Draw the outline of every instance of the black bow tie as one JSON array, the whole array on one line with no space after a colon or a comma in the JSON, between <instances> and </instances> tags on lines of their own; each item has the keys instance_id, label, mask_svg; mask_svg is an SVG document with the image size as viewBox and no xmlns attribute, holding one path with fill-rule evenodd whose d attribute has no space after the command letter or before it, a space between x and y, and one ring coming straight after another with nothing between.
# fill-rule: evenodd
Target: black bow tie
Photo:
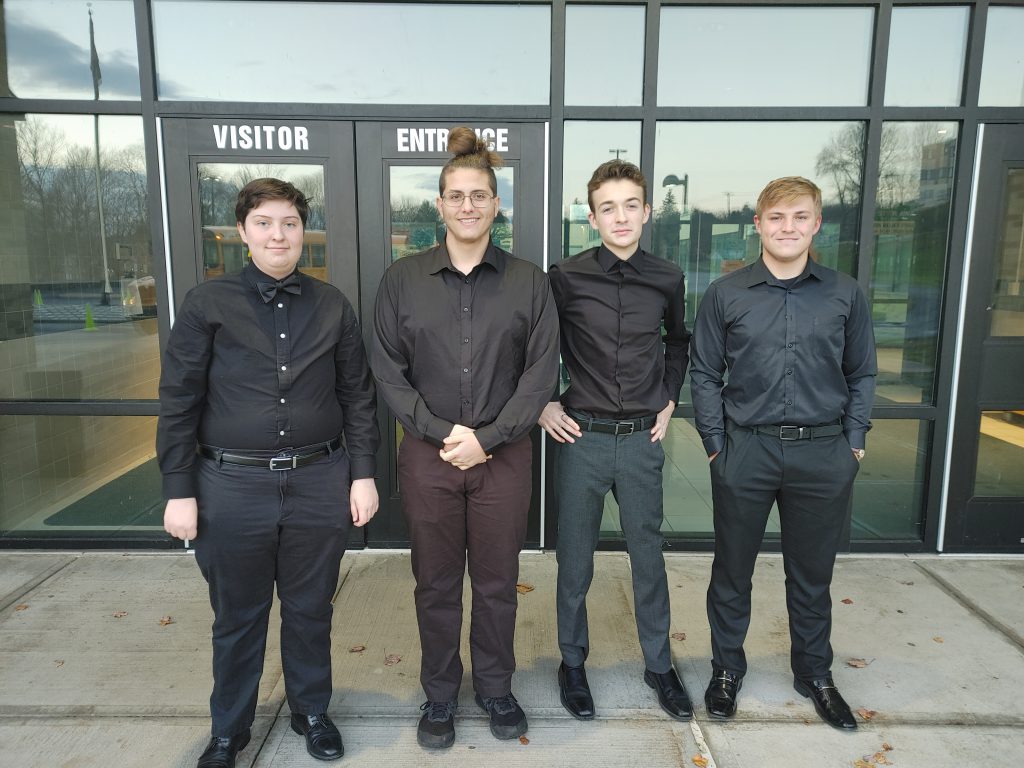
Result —
<instances>
[{"instance_id":1,"label":"black bow tie","mask_svg":"<svg viewBox=\"0 0 1024 768\"><path fill-rule=\"evenodd\" d=\"M268 303L275 298L279 290L294 294L301 294L300 283L298 273L294 272L282 280L277 281L267 280L257 280L257 287L265 303Z\"/></svg>"}]
</instances>

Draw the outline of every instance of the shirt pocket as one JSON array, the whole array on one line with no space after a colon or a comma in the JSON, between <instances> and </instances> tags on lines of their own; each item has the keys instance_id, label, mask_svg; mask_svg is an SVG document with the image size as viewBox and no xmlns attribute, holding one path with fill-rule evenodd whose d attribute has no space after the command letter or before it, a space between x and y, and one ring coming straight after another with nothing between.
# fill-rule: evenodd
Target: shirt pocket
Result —
<instances>
[{"instance_id":1,"label":"shirt pocket","mask_svg":"<svg viewBox=\"0 0 1024 768\"><path fill-rule=\"evenodd\" d=\"M834 316L815 317L812 334L815 351L823 355L841 358L845 340L845 316Z\"/></svg>"}]
</instances>

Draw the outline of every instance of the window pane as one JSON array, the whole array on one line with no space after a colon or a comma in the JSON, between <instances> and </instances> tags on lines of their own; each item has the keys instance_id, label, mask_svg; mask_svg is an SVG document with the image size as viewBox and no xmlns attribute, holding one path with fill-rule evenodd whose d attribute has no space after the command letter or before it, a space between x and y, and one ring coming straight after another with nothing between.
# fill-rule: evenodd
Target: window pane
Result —
<instances>
[{"instance_id":1,"label":"window pane","mask_svg":"<svg viewBox=\"0 0 1024 768\"><path fill-rule=\"evenodd\" d=\"M802 7L713 7L666 8L662 9L659 54L658 102L659 106L851 106L867 104L874 10L867 8L816 8Z\"/></svg>"},{"instance_id":2,"label":"window pane","mask_svg":"<svg viewBox=\"0 0 1024 768\"><path fill-rule=\"evenodd\" d=\"M548 104L550 88L550 8L541 5L407 4L156 0L153 5L154 31L159 95L161 99L384 104Z\"/></svg>"},{"instance_id":3,"label":"window pane","mask_svg":"<svg viewBox=\"0 0 1024 768\"><path fill-rule=\"evenodd\" d=\"M203 280L238 271L248 262L248 249L242 241L236 226L235 205L238 193L246 183L256 178L273 177L292 183L309 198L309 215L304 229L303 252L298 263L300 271L325 282L329 280L326 255L326 223L323 167L319 165L284 164L280 165L257 164L199 163L197 169L198 173L203 259Z\"/></svg>"},{"instance_id":4,"label":"window pane","mask_svg":"<svg viewBox=\"0 0 1024 768\"><path fill-rule=\"evenodd\" d=\"M988 14L979 97L979 106L1024 106L1024 47L1020 43L1024 38L1024 8L1004 7L990 7Z\"/></svg>"},{"instance_id":5,"label":"window pane","mask_svg":"<svg viewBox=\"0 0 1024 768\"><path fill-rule=\"evenodd\" d=\"M931 444L932 422L912 420L875 420L867 438L867 452L854 486L851 538L856 541L883 540L922 540L924 533L924 504L929 448Z\"/></svg>"},{"instance_id":6,"label":"window pane","mask_svg":"<svg viewBox=\"0 0 1024 768\"><path fill-rule=\"evenodd\" d=\"M162 537L163 496L154 448L156 417L20 415L0 418L0 537L26 537L66 536L86 530L91 537L151 531Z\"/></svg>"},{"instance_id":7,"label":"window pane","mask_svg":"<svg viewBox=\"0 0 1024 768\"><path fill-rule=\"evenodd\" d=\"M0 257L4 266L0 280L0 399L121 399L156 398L159 367L156 293L147 209L147 183L141 117L100 116L97 126L92 116L37 115L0 117L0 176L9 181L0 187ZM102 203L97 207L97 185Z\"/></svg>"},{"instance_id":8,"label":"window pane","mask_svg":"<svg viewBox=\"0 0 1024 768\"><path fill-rule=\"evenodd\" d=\"M1024 169L1016 168L1007 170L1005 202L1000 238L996 253L997 259L996 278L990 305L993 309L989 312L991 319L990 336L1024 337Z\"/></svg>"},{"instance_id":9,"label":"window pane","mask_svg":"<svg viewBox=\"0 0 1024 768\"><path fill-rule=\"evenodd\" d=\"M862 123L827 122L686 123L658 122L654 178L649 180L655 210L652 215L655 253L680 265L687 277L687 324L691 328L696 309L710 281L759 257L760 241L752 222L757 195L769 181L782 176L801 175L816 181L823 191L823 224L813 243L820 263L852 275L856 258L864 143ZM689 390L684 385L683 398L688 402Z\"/></svg>"},{"instance_id":10,"label":"window pane","mask_svg":"<svg viewBox=\"0 0 1024 768\"><path fill-rule=\"evenodd\" d=\"M566 8L565 99L566 105L624 106L639 106L642 102L645 19L645 8L637 6L581 6L571 5ZM599 55L595 55L595 43L602 40L614 40L613 44L601 45Z\"/></svg>"},{"instance_id":11,"label":"window pane","mask_svg":"<svg viewBox=\"0 0 1024 768\"><path fill-rule=\"evenodd\" d=\"M892 15L886 79L885 104L898 106L955 106L960 104L969 14L967 7L912 7L894 9Z\"/></svg>"},{"instance_id":12,"label":"window pane","mask_svg":"<svg viewBox=\"0 0 1024 768\"><path fill-rule=\"evenodd\" d=\"M600 245L600 235L590 225L588 219L587 185L595 169L602 163L611 159L619 158L640 165L641 122L605 122L567 121L565 125L563 164L563 233L561 258L568 257L588 248Z\"/></svg>"},{"instance_id":13,"label":"window pane","mask_svg":"<svg viewBox=\"0 0 1024 768\"><path fill-rule=\"evenodd\" d=\"M1024 497L1024 473L1020 472L1024 464L1024 413L1016 411L983 411L980 420L978 443L978 452L974 496L991 497Z\"/></svg>"},{"instance_id":14,"label":"window pane","mask_svg":"<svg viewBox=\"0 0 1024 768\"><path fill-rule=\"evenodd\" d=\"M416 166L392 165L389 169L390 209L388 226L393 260L433 247L445 237L444 225L436 205L441 164ZM491 229L492 242L506 251L514 252L513 225L514 167L495 168L498 196L502 203Z\"/></svg>"},{"instance_id":15,"label":"window pane","mask_svg":"<svg viewBox=\"0 0 1024 768\"><path fill-rule=\"evenodd\" d=\"M888 122L883 124L879 186L876 193L875 250L870 295L878 355L877 400L888 403L919 403L932 401L956 157L957 123L904 123Z\"/></svg>"},{"instance_id":16,"label":"window pane","mask_svg":"<svg viewBox=\"0 0 1024 768\"><path fill-rule=\"evenodd\" d=\"M95 87L98 79L98 99L137 99L140 95L133 3L129 0L6 0L0 5L6 40L0 40L0 57L6 57L10 93L0 93L20 98L93 99L96 95ZM97 69L94 69L91 55L89 6L91 6Z\"/></svg>"}]
</instances>

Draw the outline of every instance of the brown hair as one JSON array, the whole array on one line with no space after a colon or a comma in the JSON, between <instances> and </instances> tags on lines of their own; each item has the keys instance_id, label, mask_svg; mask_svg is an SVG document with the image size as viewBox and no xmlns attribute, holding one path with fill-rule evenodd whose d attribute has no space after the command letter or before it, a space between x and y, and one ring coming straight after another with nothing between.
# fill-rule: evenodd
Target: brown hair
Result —
<instances>
[{"instance_id":1,"label":"brown hair","mask_svg":"<svg viewBox=\"0 0 1024 768\"><path fill-rule=\"evenodd\" d=\"M599 189L604 182L615 180L630 180L642 188L642 204L647 205L647 183L646 179L640 170L635 164L619 159L614 159L601 164L595 170L588 184L588 204L592 213L594 210L592 194Z\"/></svg>"},{"instance_id":2,"label":"brown hair","mask_svg":"<svg viewBox=\"0 0 1024 768\"><path fill-rule=\"evenodd\" d=\"M444 196L447 175L456 169L470 169L481 170L487 173L492 194L497 195L497 184L494 169L503 166L503 161L499 154L489 149L487 141L478 137L473 130L465 126L452 128L447 137L447 149L454 156L443 166L439 181L439 193Z\"/></svg>"},{"instance_id":3,"label":"brown hair","mask_svg":"<svg viewBox=\"0 0 1024 768\"><path fill-rule=\"evenodd\" d=\"M250 211L268 201L277 200L282 200L292 204L296 208L304 228L307 221L309 210L309 198L291 183L274 178L259 178L248 182L239 192L235 208L236 221L244 226L245 220Z\"/></svg>"},{"instance_id":4,"label":"brown hair","mask_svg":"<svg viewBox=\"0 0 1024 768\"><path fill-rule=\"evenodd\" d=\"M816 216L821 216L822 210L822 196L820 188L815 184L806 178L797 176L790 176L776 179L770 182L762 191L757 199L755 212L758 217L762 216L764 210L778 204L790 204L799 198L805 196L811 196Z\"/></svg>"}]
</instances>

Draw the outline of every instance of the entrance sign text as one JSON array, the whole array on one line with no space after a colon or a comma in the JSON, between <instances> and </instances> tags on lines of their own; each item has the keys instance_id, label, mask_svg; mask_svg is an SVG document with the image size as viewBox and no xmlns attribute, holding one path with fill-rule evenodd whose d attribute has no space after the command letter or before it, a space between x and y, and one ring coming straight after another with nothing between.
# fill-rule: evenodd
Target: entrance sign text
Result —
<instances>
[{"instance_id":1,"label":"entrance sign text","mask_svg":"<svg viewBox=\"0 0 1024 768\"><path fill-rule=\"evenodd\" d=\"M309 151L309 140L308 129L304 126L232 124L212 124L217 149L257 149L289 151Z\"/></svg>"}]
</instances>

